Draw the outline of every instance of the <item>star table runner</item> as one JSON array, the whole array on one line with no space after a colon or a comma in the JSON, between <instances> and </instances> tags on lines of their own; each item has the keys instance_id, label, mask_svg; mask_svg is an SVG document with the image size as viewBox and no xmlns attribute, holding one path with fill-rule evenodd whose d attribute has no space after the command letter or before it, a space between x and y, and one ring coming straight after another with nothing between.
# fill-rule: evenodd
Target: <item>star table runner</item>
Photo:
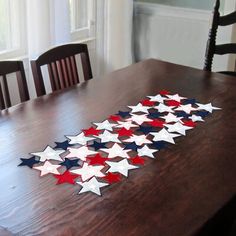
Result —
<instances>
[{"instance_id":1,"label":"star table runner","mask_svg":"<svg viewBox=\"0 0 236 236\"><path fill-rule=\"evenodd\" d=\"M54 178L57 185L62 184L76 184L80 187L79 194L90 192L101 196L101 188L108 186L121 181L128 177L131 170L137 169L144 165L147 158L154 159L159 151L169 145L175 144L175 139L181 136L184 136L200 122L204 122L204 118L216 110L222 109L215 107L210 103L206 104L202 104L194 99L189 99L178 94L171 94L167 90L162 90L159 94L147 97L134 106L128 106L129 111L120 111L101 122L92 123L92 126L75 135L66 135L66 140L62 142L55 142L55 147L46 146L45 150L30 153L31 158L20 158L21 162L18 166L27 166L39 172L40 176L50 175Z\"/></svg>"}]
</instances>

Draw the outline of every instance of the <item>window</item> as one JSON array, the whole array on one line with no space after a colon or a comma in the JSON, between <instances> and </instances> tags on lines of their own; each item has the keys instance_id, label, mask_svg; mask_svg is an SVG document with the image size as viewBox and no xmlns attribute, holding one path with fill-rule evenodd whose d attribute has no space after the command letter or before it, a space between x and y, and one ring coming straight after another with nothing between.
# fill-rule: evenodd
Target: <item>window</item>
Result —
<instances>
[{"instance_id":1,"label":"window","mask_svg":"<svg viewBox=\"0 0 236 236\"><path fill-rule=\"evenodd\" d=\"M24 47L23 46L23 42L25 41L23 38L23 33L22 29L24 28L24 18L22 17L24 13L24 1L6 0L0 0L0 54L6 56L6 54L12 54L14 51L14 55L21 54L22 56Z\"/></svg>"},{"instance_id":2,"label":"window","mask_svg":"<svg viewBox=\"0 0 236 236\"><path fill-rule=\"evenodd\" d=\"M94 35L95 29L95 1L93 0L69 0L70 8L70 25L72 40L84 39L87 38L95 36Z\"/></svg>"}]
</instances>

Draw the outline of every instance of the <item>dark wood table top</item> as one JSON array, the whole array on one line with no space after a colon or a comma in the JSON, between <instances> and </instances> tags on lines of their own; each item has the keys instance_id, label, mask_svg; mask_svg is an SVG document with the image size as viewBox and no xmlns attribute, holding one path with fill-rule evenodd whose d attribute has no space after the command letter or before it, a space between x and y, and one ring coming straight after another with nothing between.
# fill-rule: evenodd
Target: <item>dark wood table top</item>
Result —
<instances>
[{"instance_id":1,"label":"dark wood table top","mask_svg":"<svg viewBox=\"0 0 236 236\"><path fill-rule=\"evenodd\" d=\"M154 235L175 236L192 235L225 204L236 194L236 163L235 159L236 147L236 80L232 77L150 59L128 67L110 74L103 78L96 78L72 88L36 99L11 108L0 115L0 229L1 235L67 235L134 235L149 236ZM156 159L148 161L142 169L131 171L129 178L121 182L104 188L102 197L89 193L77 195L80 186L64 185L56 186L54 179L49 176L39 178L38 172L26 167L16 167L20 163L19 158L29 157L28 153L43 150L46 145L54 145L55 140L59 142L65 140L64 135L70 135L77 134L81 129L89 127L92 121L99 122L120 110L125 109L127 105L134 105L148 95L154 95L163 89L191 98L195 98L202 103L210 102L224 109L210 115L185 137L176 139L177 144L157 152Z\"/></svg>"}]
</instances>

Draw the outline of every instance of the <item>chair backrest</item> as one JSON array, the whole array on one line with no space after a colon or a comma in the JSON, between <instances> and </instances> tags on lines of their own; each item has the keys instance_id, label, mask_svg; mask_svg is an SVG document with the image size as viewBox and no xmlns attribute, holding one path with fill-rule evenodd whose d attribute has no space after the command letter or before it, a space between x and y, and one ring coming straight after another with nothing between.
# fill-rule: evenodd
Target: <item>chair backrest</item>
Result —
<instances>
[{"instance_id":1,"label":"chair backrest","mask_svg":"<svg viewBox=\"0 0 236 236\"><path fill-rule=\"evenodd\" d=\"M23 63L22 61L0 61L0 77L2 77L2 84L0 81L0 110L2 110L12 106L7 79L6 75L12 73L16 73L17 81L19 92L21 102L23 102L29 100L29 94L25 74Z\"/></svg>"},{"instance_id":2,"label":"chair backrest","mask_svg":"<svg viewBox=\"0 0 236 236\"><path fill-rule=\"evenodd\" d=\"M75 55L80 54L84 77L85 81L92 78L92 73L89 56L88 49L86 44L68 44L66 45L59 46L49 50L41 55L35 60L31 60L31 65L35 84L37 96L45 95L46 93L41 68L42 65L47 65L52 91L54 91L66 88L76 84L80 82L78 73L76 63Z\"/></svg>"},{"instance_id":3,"label":"chair backrest","mask_svg":"<svg viewBox=\"0 0 236 236\"><path fill-rule=\"evenodd\" d=\"M234 43L224 44L220 45L216 45L216 41L217 31L219 26L227 26L236 23L236 12L231 12L233 13L224 16L220 16L219 10L220 6L220 0L216 0L213 13L213 16L211 28L209 34L206 51L205 58L204 70L211 71L212 69L212 65L214 54L220 55L229 54L235 54L236 52L236 44Z\"/></svg>"}]
</instances>

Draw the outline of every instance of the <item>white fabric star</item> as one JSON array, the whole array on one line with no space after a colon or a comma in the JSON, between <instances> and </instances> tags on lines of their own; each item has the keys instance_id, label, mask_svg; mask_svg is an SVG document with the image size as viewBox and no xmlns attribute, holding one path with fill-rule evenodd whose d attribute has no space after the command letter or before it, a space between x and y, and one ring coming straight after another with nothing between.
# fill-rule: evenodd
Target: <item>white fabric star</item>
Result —
<instances>
[{"instance_id":1,"label":"white fabric star","mask_svg":"<svg viewBox=\"0 0 236 236\"><path fill-rule=\"evenodd\" d=\"M173 95L167 95L168 98L175 101L179 102L183 99L186 99L186 97L182 97L177 94Z\"/></svg>"},{"instance_id":2,"label":"white fabric star","mask_svg":"<svg viewBox=\"0 0 236 236\"><path fill-rule=\"evenodd\" d=\"M118 137L118 134L114 134L106 130L103 132L103 133L95 137L102 139L101 140L101 142L110 142L121 143L121 142Z\"/></svg>"},{"instance_id":3,"label":"white fabric star","mask_svg":"<svg viewBox=\"0 0 236 236\"><path fill-rule=\"evenodd\" d=\"M155 158L153 154L154 153L158 151L159 150L149 148L147 145L144 145L141 149L137 149L138 155L141 156L146 156L151 158Z\"/></svg>"},{"instance_id":4,"label":"white fabric star","mask_svg":"<svg viewBox=\"0 0 236 236\"><path fill-rule=\"evenodd\" d=\"M166 123L177 122L183 122L180 120L184 117L178 117L171 113L168 113L166 116L160 117L166 120L165 121Z\"/></svg>"},{"instance_id":5,"label":"white fabric star","mask_svg":"<svg viewBox=\"0 0 236 236\"><path fill-rule=\"evenodd\" d=\"M88 141L94 140L96 138L92 137L89 137L85 136L83 132L80 133L80 134L73 136L65 136L70 140L69 144L75 144L86 145Z\"/></svg>"},{"instance_id":6,"label":"white fabric star","mask_svg":"<svg viewBox=\"0 0 236 236\"><path fill-rule=\"evenodd\" d=\"M175 107L171 106L167 106L161 103L159 105L154 108L158 110L158 111L162 113L163 112L168 112L172 113L175 111L171 110Z\"/></svg>"},{"instance_id":7,"label":"white fabric star","mask_svg":"<svg viewBox=\"0 0 236 236\"><path fill-rule=\"evenodd\" d=\"M137 169L139 167L129 164L130 163L126 160L128 159L124 159L118 162L116 162L106 161L106 162L110 167L108 171L109 172L118 172L127 177L128 177L128 171L133 169Z\"/></svg>"},{"instance_id":8,"label":"white fabric star","mask_svg":"<svg viewBox=\"0 0 236 236\"><path fill-rule=\"evenodd\" d=\"M159 94L155 96L148 96L150 99L150 101L162 103L165 103L163 102L167 99L164 97L163 97Z\"/></svg>"},{"instance_id":9,"label":"white fabric star","mask_svg":"<svg viewBox=\"0 0 236 236\"><path fill-rule=\"evenodd\" d=\"M153 121L146 116L148 115L137 115L133 114L131 117L131 118L126 119L129 121L132 121L138 124L139 125L143 124L142 123L151 121Z\"/></svg>"},{"instance_id":10,"label":"white fabric star","mask_svg":"<svg viewBox=\"0 0 236 236\"><path fill-rule=\"evenodd\" d=\"M50 173L52 174L56 174L56 175L60 174L58 170L59 167L61 167L61 165L55 165L50 162L51 161L46 161L42 166L32 167L35 169L41 171L40 176L43 176Z\"/></svg>"},{"instance_id":11,"label":"white fabric star","mask_svg":"<svg viewBox=\"0 0 236 236\"><path fill-rule=\"evenodd\" d=\"M110 148L106 149L99 149L102 151L106 153L108 153L108 158L114 158L119 156L120 157L126 158L130 158L128 154L126 154L132 150L124 150L121 146L116 143Z\"/></svg>"},{"instance_id":12,"label":"white fabric star","mask_svg":"<svg viewBox=\"0 0 236 236\"><path fill-rule=\"evenodd\" d=\"M196 111L197 109L191 106L193 105L190 104L186 104L188 105L181 105L174 110L177 111L183 111L188 114L190 114L192 110L193 111Z\"/></svg>"},{"instance_id":13,"label":"white fabric star","mask_svg":"<svg viewBox=\"0 0 236 236\"><path fill-rule=\"evenodd\" d=\"M97 127L98 130L107 130L112 131L113 129L113 127L117 126L117 124L113 124L111 123L107 120L106 120L101 123L94 123Z\"/></svg>"},{"instance_id":14,"label":"white fabric star","mask_svg":"<svg viewBox=\"0 0 236 236\"><path fill-rule=\"evenodd\" d=\"M207 111L211 113L214 111L212 110L221 110L221 108L216 107L212 106L212 103L204 104L196 103L198 106L197 110L203 110Z\"/></svg>"},{"instance_id":15,"label":"white fabric star","mask_svg":"<svg viewBox=\"0 0 236 236\"><path fill-rule=\"evenodd\" d=\"M117 125L117 128L124 128L129 130L129 129L134 127L138 127L139 126L135 124L131 121L126 121L124 122L118 121L119 125Z\"/></svg>"},{"instance_id":16,"label":"white fabric star","mask_svg":"<svg viewBox=\"0 0 236 236\"><path fill-rule=\"evenodd\" d=\"M87 156L90 155L97 154L97 152L95 151L89 150L88 147L84 146L77 148L70 148L70 147L68 148L69 154L66 155L67 158L71 158L75 157L82 160L83 161L85 161Z\"/></svg>"},{"instance_id":17,"label":"white fabric star","mask_svg":"<svg viewBox=\"0 0 236 236\"><path fill-rule=\"evenodd\" d=\"M101 196L100 188L106 186L110 184L99 182L94 176L93 178L86 182L75 182L78 184L82 186L82 188L79 192L79 194L86 192L92 192L100 196Z\"/></svg>"},{"instance_id":18,"label":"white fabric star","mask_svg":"<svg viewBox=\"0 0 236 236\"><path fill-rule=\"evenodd\" d=\"M186 131L192 129L193 129L193 127L189 127L181 124L182 123L177 123L173 124L169 124L163 125L168 128L168 132L176 132L183 135L186 135Z\"/></svg>"},{"instance_id":19,"label":"white fabric star","mask_svg":"<svg viewBox=\"0 0 236 236\"><path fill-rule=\"evenodd\" d=\"M153 143L149 140L148 140L146 135L134 135L129 138L125 140L124 141L124 142L128 142L130 143L135 142L138 146L139 144L139 146L144 144L148 144Z\"/></svg>"},{"instance_id":20,"label":"white fabric star","mask_svg":"<svg viewBox=\"0 0 236 236\"><path fill-rule=\"evenodd\" d=\"M75 170L70 170L70 172L81 176L83 182L84 181L85 181L89 179L94 176L99 177L103 177L106 175L100 171L105 167L103 166L101 166L97 165L99 166L88 165L88 163L84 163L82 167L83 168L73 169Z\"/></svg>"},{"instance_id":21,"label":"white fabric star","mask_svg":"<svg viewBox=\"0 0 236 236\"><path fill-rule=\"evenodd\" d=\"M132 113L139 112L148 113L148 109L149 109L151 108L147 106L143 106L140 102L138 105L134 106L128 106L131 110L132 108Z\"/></svg>"},{"instance_id":22,"label":"white fabric star","mask_svg":"<svg viewBox=\"0 0 236 236\"><path fill-rule=\"evenodd\" d=\"M164 127L161 131L157 132L151 132L150 134L154 136L153 141L165 141L170 143L175 144L174 138L177 137L181 136L179 134L175 134L169 133Z\"/></svg>"},{"instance_id":23,"label":"white fabric star","mask_svg":"<svg viewBox=\"0 0 236 236\"><path fill-rule=\"evenodd\" d=\"M45 150L43 152L39 152L31 153L30 154L35 156L40 157L40 161L43 162L47 160L53 160L62 161L62 158L59 156L66 151L64 150L55 150L49 146L47 146Z\"/></svg>"},{"instance_id":24,"label":"white fabric star","mask_svg":"<svg viewBox=\"0 0 236 236\"><path fill-rule=\"evenodd\" d=\"M201 116L198 116L193 114L193 115L188 118L190 119L194 122L199 121L205 122L204 121Z\"/></svg>"}]
</instances>

